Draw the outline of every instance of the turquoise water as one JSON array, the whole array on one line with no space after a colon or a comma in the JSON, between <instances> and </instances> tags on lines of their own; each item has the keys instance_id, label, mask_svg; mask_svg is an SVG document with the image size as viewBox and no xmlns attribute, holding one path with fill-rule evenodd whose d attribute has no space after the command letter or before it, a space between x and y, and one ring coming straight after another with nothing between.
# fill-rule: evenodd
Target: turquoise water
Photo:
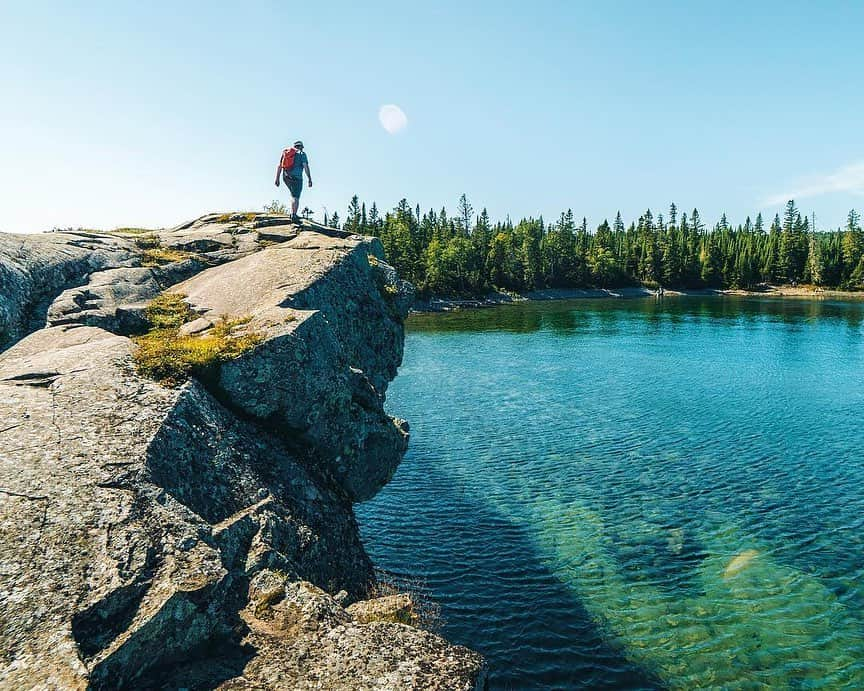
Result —
<instances>
[{"instance_id":1,"label":"turquoise water","mask_svg":"<svg viewBox=\"0 0 864 691\"><path fill-rule=\"evenodd\" d=\"M483 652L490 661L492 689L603 688L864 688L864 428L864 303L720 298L621 301L593 300L529 304L410 318L404 363L387 396L390 411L411 421L411 447L393 481L374 501L357 507L364 539L376 565L397 575L421 579L442 608L443 635Z\"/></svg>"}]
</instances>

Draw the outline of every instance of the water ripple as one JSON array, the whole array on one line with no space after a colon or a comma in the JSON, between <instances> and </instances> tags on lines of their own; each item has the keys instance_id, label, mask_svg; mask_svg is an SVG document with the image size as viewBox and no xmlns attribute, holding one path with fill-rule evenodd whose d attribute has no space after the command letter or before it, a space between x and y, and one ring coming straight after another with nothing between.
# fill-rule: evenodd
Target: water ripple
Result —
<instances>
[{"instance_id":1,"label":"water ripple","mask_svg":"<svg viewBox=\"0 0 864 691\"><path fill-rule=\"evenodd\" d=\"M412 445L393 482L375 500L357 508L363 536L376 563L392 572L421 578L442 607L446 636L482 651L491 661L493 689L754 687L864 688L864 465L860 460L864 362L862 304L729 300L551 303L412 319L404 365L387 398L390 409L412 421Z\"/></svg>"}]
</instances>

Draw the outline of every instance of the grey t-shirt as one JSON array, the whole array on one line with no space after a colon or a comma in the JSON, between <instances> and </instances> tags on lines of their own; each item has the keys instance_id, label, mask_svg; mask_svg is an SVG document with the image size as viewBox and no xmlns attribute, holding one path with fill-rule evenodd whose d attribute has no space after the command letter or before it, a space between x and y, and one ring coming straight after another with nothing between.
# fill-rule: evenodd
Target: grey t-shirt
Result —
<instances>
[{"instance_id":1,"label":"grey t-shirt","mask_svg":"<svg viewBox=\"0 0 864 691\"><path fill-rule=\"evenodd\" d=\"M305 153L301 151L296 153L294 157L293 166L289 172L289 176L302 179L304 168L309 162Z\"/></svg>"}]
</instances>

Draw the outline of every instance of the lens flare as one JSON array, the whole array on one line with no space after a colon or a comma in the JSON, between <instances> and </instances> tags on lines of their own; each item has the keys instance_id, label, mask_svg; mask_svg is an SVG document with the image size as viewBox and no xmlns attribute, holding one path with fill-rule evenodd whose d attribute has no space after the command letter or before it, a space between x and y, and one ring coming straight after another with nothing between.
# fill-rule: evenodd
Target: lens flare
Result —
<instances>
[{"instance_id":1,"label":"lens flare","mask_svg":"<svg viewBox=\"0 0 864 691\"><path fill-rule=\"evenodd\" d=\"M404 112L399 106L392 104L385 104L379 110L379 121L382 127L390 134L395 134L403 130L408 125L408 119Z\"/></svg>"}]
</instances>

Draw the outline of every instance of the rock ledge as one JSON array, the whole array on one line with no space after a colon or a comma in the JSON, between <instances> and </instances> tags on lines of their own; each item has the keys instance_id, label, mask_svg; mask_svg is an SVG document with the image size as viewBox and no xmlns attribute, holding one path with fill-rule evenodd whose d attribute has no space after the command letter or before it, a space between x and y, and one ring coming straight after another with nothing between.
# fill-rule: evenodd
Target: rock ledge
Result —
<instances>
[{"instance_id":1,"label":"rock ledge","mask_svg":"<svg viewBox=\"0 0 864 691\"><path fill-rule=\"evenodd\" d=\"M360 541L351 503L371 498L390 479L407 445L407 424L384 412L386 389L401 362L404 320L412 291L384 262L380 242L309 224L295 226L282 216L221 213L157 233L159 246L188 254L172 263L149 267L135 239L92 235L0 236L0 326L9 345L0 360L0 688L379 689L482 689L486 678L482 657L414 626L408 596L372 599L374 571ZM208 378L169 389L139 376L134 367L132 334L143 329L142 306L164 289L182 294L199 316L191 331L204 334L222 317L242 318L263 337L255 348L219 366Z\"/></svg>"}]
</instances>

